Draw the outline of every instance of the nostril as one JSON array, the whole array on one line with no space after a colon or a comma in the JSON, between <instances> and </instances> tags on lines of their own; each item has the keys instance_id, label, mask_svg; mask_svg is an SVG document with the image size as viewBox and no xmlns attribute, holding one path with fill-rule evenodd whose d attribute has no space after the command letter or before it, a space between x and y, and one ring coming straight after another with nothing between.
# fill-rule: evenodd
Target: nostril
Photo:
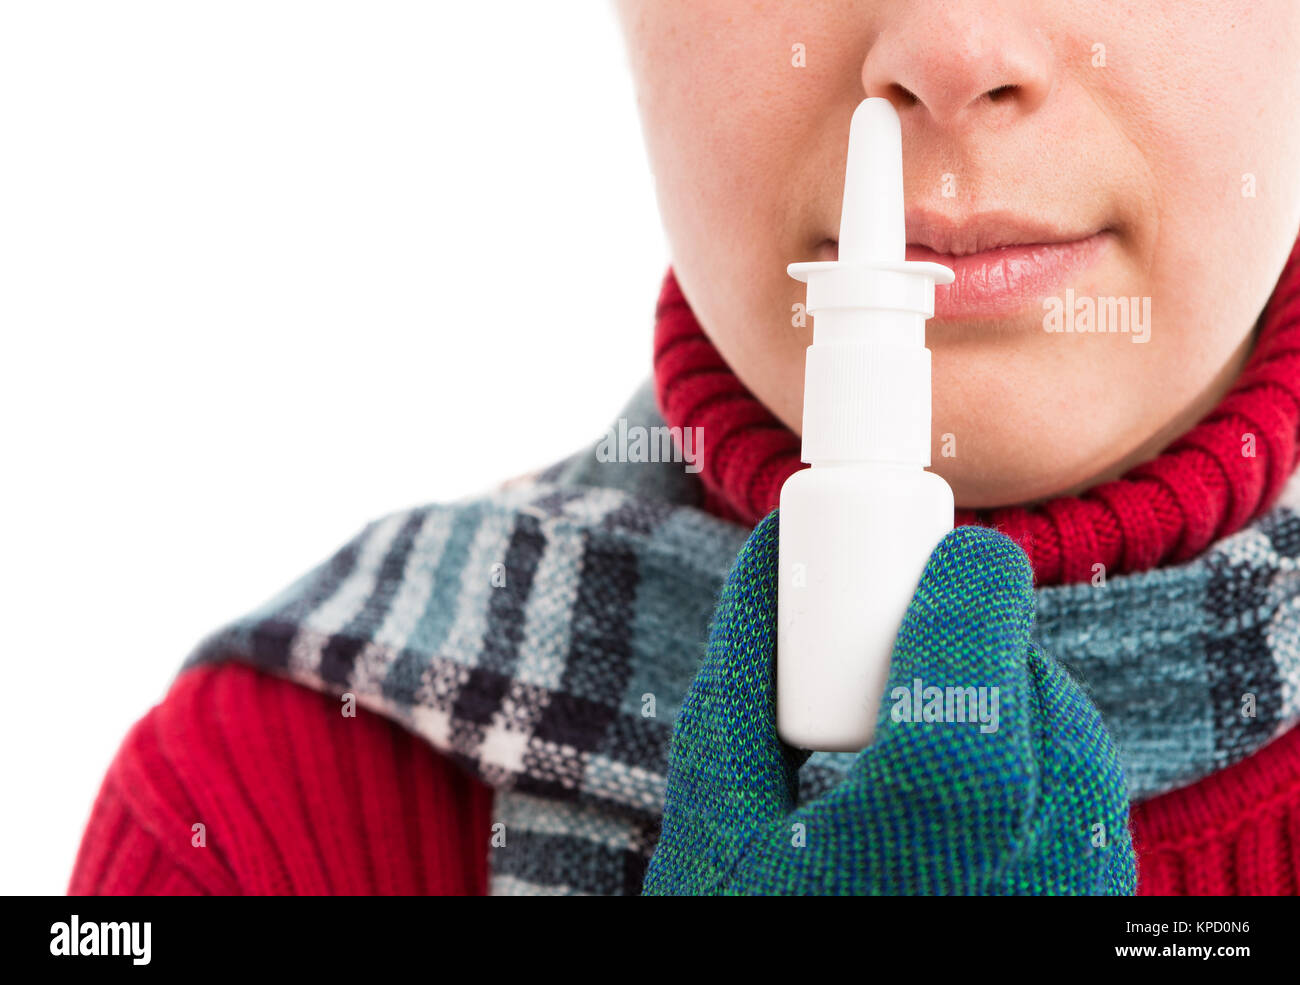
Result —
<instances>
[{"instance_id":1,"label":"nostril","mask_svg":"<svg viewBox=\"0 0 1300 985\"><path fill-rule=\"evenodd\" d=\"M915 106L920 102L919 97L902 85L897 83L891 83L888 88L892 97L891 102L895 102L896 106L901 108Z\"/></svg>"},{"instance_id":2,"label":"nostril","mask_svg":"<svg viewBox=\"0 0 1300 985\"><path fill-rule=\"evenodd\" d=\"M1016 86L1010 84L997 87L988 91L986 95L990 101L996 103L1014 94Z\"/></svg>"}]
</instances>

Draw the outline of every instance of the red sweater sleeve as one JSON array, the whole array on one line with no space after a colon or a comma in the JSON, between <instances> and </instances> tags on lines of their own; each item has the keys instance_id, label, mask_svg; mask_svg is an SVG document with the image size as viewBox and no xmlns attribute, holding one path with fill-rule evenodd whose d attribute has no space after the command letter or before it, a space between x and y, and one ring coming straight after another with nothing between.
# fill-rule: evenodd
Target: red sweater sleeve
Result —
<instances>
[{"instance_id":1,"label":"red sweater sleeve","mask_svg":"<svg viewBox=\"0 0 1300 985\"><path fill-rule=\"evenodd\" d=\"M81 844L68 891L72 895L233 894L482 894L485 890L492 792L401 727L358 706L355 717L343 717L339 699L231 662L190 670L180 675L165 698L131 729L103 781ZM201 824L206 845L196 846L195 824Z\"/></svg>"}]
</instances>

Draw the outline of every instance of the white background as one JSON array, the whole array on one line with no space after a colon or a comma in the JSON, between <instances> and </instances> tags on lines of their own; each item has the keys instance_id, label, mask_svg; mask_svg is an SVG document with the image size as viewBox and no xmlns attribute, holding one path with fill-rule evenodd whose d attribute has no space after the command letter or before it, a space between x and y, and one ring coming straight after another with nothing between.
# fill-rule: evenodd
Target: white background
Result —
<instances>
[{"instance_id":1,"label":"white background","mask_svg":"<svg viewBox=\"0 0 1300 985\"><path fill-rule=\"evenodd\" d=\"M182 659L204 633L268 597L382 512L452 497L554 459L595 438L649 369L653 304L667 261L622 45L611 9L603 2L80 2L0 2L0 371L4 710L0 717L0 893L62 893L97 786L124 733L163 693Z\"/></svg>"}]
</instances>

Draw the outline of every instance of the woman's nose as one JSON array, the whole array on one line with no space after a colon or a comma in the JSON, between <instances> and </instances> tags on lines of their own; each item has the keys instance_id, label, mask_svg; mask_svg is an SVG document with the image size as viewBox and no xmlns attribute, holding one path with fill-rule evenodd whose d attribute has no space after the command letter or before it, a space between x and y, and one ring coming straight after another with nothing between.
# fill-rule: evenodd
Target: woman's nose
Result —
<instances>
[{"instance_id":1,"label":"woman's nose","mask_svg":"<svg viewBox=\"0 0 1300 985\"><path fill-rule=\"evenodd\" d=\"M869 49L861 70L866 95L889 98L903 116L925 113L939 126L954 127L977 121L994 122L1030 113L1039 106L1053 87L1054 55L1045 37L1035 27L1034 4L1008 0L923 0L905 5L886 24Z\"/></svg>"}]
</instances>

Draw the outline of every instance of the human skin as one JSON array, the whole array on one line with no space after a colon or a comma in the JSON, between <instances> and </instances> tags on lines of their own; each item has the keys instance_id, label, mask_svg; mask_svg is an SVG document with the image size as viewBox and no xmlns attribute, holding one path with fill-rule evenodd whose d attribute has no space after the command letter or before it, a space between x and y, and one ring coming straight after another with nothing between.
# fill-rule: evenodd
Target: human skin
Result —
<instances>
[{"instance_id":1,"label":"human skin","mask_svg":"<svg viewBox=\"0 0 1300 985\"><path fill-rule=\"evenodd\" d=\"M1143 0L817 0L796 3L747 0L617 0L644 131L677 280L707 334L746 386L789 426L800 430L804 353L813 329L792 317L805 288L785 275L788 262L834 257L850 116L864 96L888 97L901 114L910 256L954 262L1020 283L1020 290L958 296L941 287L927 332L933 367L932 469L949 481L960 507L1020 504L1083 490L1153 456L1210 410L1232 384L1249 353L1257 321L1300 229L1300 5L1292 0ZM1069 289L1077 296L1151 298L1150 341L1135 344L1132 333L1061 334L1044 331L1044 299ZM1004 242L1081 244L1045 248L1062 269L1035 267L1026 250L988 251Z\"/></svg>"}]
</instances>

